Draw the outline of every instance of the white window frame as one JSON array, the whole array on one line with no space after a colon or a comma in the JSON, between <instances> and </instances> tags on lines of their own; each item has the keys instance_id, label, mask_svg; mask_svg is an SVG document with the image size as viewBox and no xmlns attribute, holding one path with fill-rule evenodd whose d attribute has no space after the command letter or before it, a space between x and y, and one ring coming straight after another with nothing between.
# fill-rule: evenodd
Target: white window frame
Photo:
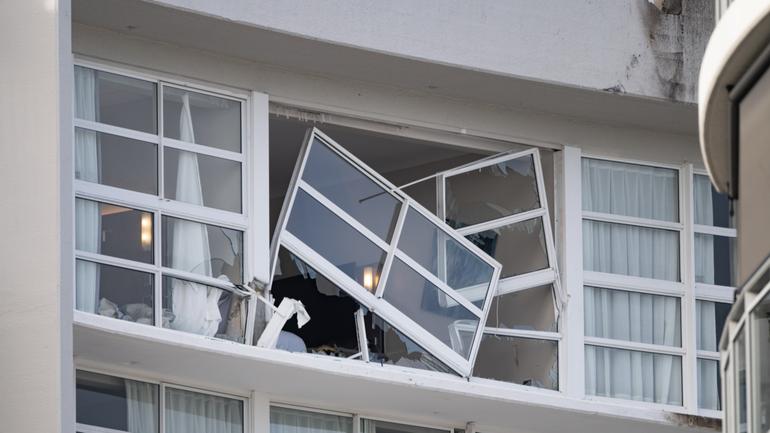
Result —
<instances>
[{"instance_id":1,"label":"white window frame","mask_svg":"<svg viewBox=\"0 0 770 433\"><path fill-rule=\"evenodd\" d=\"M705 301L729 304L733 303L736 287L702 283L695 281L695 244L694 240L695 234L707 234L737 239L737 229L695 224L694 218L695 200L694 188L695 176L708 176L707 171L689 166L687 184L690 188L689 200L692 211L688 217L688 221L692 229L687 235L693 236L689 243L691 249L689 255L692 271L688 285L692 287L693 296L692 315L693 327L697 327L696 305L697 301ZM696 356L688 358L692 363L690 367L696 376L694 381L695 387L693 391L695 396L693 405L699 415L715 418L723 418L725 403L724 398L720 398L721 410L705 409L698 407L697 397L699 384L697 382L697 363L699 359L710 360L720 362L720 356L717 346L717 351L706 351L697 349L696 330L694 329L692 335L692 350ZM733 266L736 258L732 256Z\"/></svg>"},{"instance_id":2,"label":"white window frame","mask_svg":"<svg viewBox=\"0 0 770 433\"><path fill-rule=\"evenodd\" d=\"M446 179L458 175L505 162L530 156L534 165L539 207L522 212L456 229L460 235L465 236L533 219L539 218L543 226L548 264L546 268L506 278L501 278L494 296L499 296L547 285L551 285L557 326L557 331L546 331L498 328L484 326L484 334L555 342L557 346L559 377L556 390L563 390L561 369L562 365L563 352L561 333L561 314L567 301L567 297L560 280L554 236L546 192L540 152L538 148L534 147L526 150L483 159L436 174L436 204L437 214L440 220L446 221Z\"/></svg>"},{"instance_id":3,"label":"white window frame","mask_svg":"<svg viewBox=\"0 0 770 433\"><path fill-rule=\"evenodd\" d=\"M688 218L691 218L691 195L686 183L691 181L688 166L658 163L584 153L580 157L581 171L583 159L591 159L673 170L677 172L678 192L678 222L665 221L584 210L580 202L581 222L586 220L673 231L678 232L679 242L679 281L671 281L584 270L582 290L587 286L616 290L621 290L663 296L680 298L681 347L642 343L613 339L583 336L583 345L675 356L680 357L682 366L682 406L671 405L662 403L651 403L612 397L596 396L585 394L586 399L600 401L626 402L631 405L659 408L675 412L693 412L693 405L697 406L697 389L693 395L693 387L696 375L690 367L694 365L693 350L689 348L695 344L694 325L694 303L687 282L692 271L692 265L690 261L691 241L687 235ZM584 306L580 305L580 309L584 316Z\"/></svg>"},{"instance_id":4,"label":"white window frame","mask_svg":"<svg viewBox=\"0 0 770 433\"><path fill-rule=\"evenodd\" d=\"M395 424L399 424L412 427L427 428L442 431L448 433L454 433L455 426L418 423L387 417L377 416L362 412L353 413L347 412L342 412L324 409L299 405L286 402L276 401L269 401L269 408L277 407L312 413L331 415L346 418L350 418L352 422L352 433L361 433L361 420L381 421Z\"/></svg>"},{"instance_id":5,"label":"white window frame","mask_svg":"<svg viewBox=\"0 0 770 433\"><path fill-rule=\"evenodd\" d=\"M400 235L408 210L415 211L439 228L446 226L443 222L342 147L332 139L316 128L311 128L306 135L287 195L278 220L271 248L271 268L274 273L278 258L278 250L283 247L310 265L336 285L342 288L358 302L376 314L445 364L463 376L470 376L480 343L483 328L501 270L501 265L490 258L469 241L452 230L444 230L445 234L465 247L492 268L493 272L483 308L479 308L397 248ZM351 228L372 242L387 254L375 293L369 291L287 230L288 221L299 189L309 195ZM401 203L390 244L375 234L307 183L301 177L310 154L310 150L316 140L325 143L329 149L345 160ZM391 265L396 257L438 288L442 294L460 304L477 317L479 322L467 360L383 298L384 291Z\"/></svg>"},{"instance_id":6,"label":"white window frame","mask_svg":"<svg viewBox=\"0 0 770 433\"><path fill-rule=\"evenodd\" d=\"M85 199L148 212L153 215L153 263L149 264L75 249L75 260L83 260L153 274L154 287L154 327L162 327L162 276L174 277L222 289L249 298L244 344L251 344L256 300L253 293L245 293L233 284L215 278L162 266L161 233L162 216L167 216L236 230L242 233L243 247L243 284L247 283L253 275L266 281L268 255L260 250L267 251L267 232L268 222L263 207L268 203L267 168L267 119L260 119L267 116L267 96L256 92L245 92L224 87L185 81L180 78L77 57L73 65L150 82L156 85L157 134L152 134L97 122L73 118L72 135L79 128L151 143L156 146L157 169L157 195L143 193L76 179L73 165L71 172L74 182L74 199ZM241 107L241 153L234 152L163 137L163 87L189 90L239 102ZM238 162L241 168L241 213L190 204L164 198L163 161L165 147L178 149ZM255 170L265 173L259 179L264 185L255 183Z\"/></svg>"},{"instance_id":7,"label":"white window frame","mask_svg":"<svg viewBox=\"0 0 770 433\"><path fill-rule=\"evenodd\" d=\"M248 433L252 432L253 423L251 413L252 409L250 396L193 387L176 383L156 380L150 378L133 375L127 375L113 371L76 366L73 375L80 371L95 373L116 378L142 382L158 386L157 416L158 424L158 433L165 433L165 389L170 388L184 390L206 395L221 397L241 401L243 406L243 433ZM85 424L76 423L75 429L79 432L84 433L130 433L127 431L118 430Z\"/></svg>"}]
</instances>

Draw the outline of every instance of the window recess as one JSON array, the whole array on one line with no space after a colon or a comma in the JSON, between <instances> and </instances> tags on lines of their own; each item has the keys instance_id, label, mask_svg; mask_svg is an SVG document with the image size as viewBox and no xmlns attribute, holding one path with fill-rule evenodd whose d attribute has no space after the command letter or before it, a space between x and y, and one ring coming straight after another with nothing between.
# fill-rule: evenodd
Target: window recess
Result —
<instances>
[{"instance_id":1,"label":"window recess","mask_svg":"<svg viewBox=\"0 0 770 433\"><path fill-rule=\"evenodd\" d=\"M245 126L246 100L198 89L183 87L146 77L138 78L85 66L75 66L74 106L75 186L76 310L117 319L249 343L255 305L253 291L235 286L246 281L249 274L250 216L247 211Z\"/></svg>"},{"instance_id":2,"label":"window recess","mask_svg":"<svg viewBox=\"0 0 770 433\"><path fill-rule=\"evenodd\" d=\"M305 263L361 306L414 344L405 344L404 353L426 352L441 363L463 375L470 375L488 312L502 266L443 223L428 211L317 129L313 128L307 133L273 240L273 284L280 283L286 255L278 254L283 250ZM455 328L460 324L473 328L468 338L455 338ZM375 319L368 327L377 328ZM371 357L377 350L369 350Z\"/></svg>"}]
</instances>

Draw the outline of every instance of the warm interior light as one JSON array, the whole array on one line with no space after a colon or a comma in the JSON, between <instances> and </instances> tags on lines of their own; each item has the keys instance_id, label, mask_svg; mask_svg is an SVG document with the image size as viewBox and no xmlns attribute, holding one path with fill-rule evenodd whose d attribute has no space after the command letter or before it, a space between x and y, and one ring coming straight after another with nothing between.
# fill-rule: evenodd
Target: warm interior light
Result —
<instances>
[{"instance_id":1,"label":"warm interior light","mask_svg":"<svg viewBox=\"0 0 770 433\"><path fill-rule=\"evenodd\" d=\"M141 228L140 237L141 244L144 249L149 249L152 245L152 217L150 213L145 213L141 215L141 220L140 224Z\"/></svg>"},{"instance_id":2,"label":"warm interior light","mask_svg":"<svg viewBox=\"0 0 770 433\"><path fill-rule=\"evenodd\" d=\"M378 282L379 277L376 273L373 267L368 266L363 268L363 286L367 289L371 291L375 288Z\"/></svg>"}]
</instances>

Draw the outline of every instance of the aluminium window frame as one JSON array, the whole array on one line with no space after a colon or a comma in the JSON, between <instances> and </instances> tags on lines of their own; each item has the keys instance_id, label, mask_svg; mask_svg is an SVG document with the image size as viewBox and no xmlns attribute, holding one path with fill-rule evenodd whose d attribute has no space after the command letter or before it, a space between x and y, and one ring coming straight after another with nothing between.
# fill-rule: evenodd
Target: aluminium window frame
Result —
<instances>
[{"instance_id":1,"label":"aluminium window frame","mask_svg":"<svg viewBox=\"0 0 770 433\"><path fill-rule=\"evenodd\" d=\"M688 235L691 230L692 209L691 176L692 168L691 164L677 165L632 159L611 157L599 154L582 153L580 160L582 174L582 160L589 159L674 170L677 176L678 221L674 222L584 210L580 202L581 226L585 220L662 230L675 231L678 235L679 260L678 281L648 278L593 271L583 269L583 292L586 286L680 298L680 321L681 347L641 343L614 339L583 336L583 345L635 351L679 357L682 365L682 406L675 405L585 394L586 399L599 401L618 402L693 414L697 413L697 392L696 373L692 370L696 362L694 355L695 333L695 307L692 286L688 283L692 278L694 261L690 261L692 246L692 236Z\"/></svg>"},{"instance_id":2,"label":"aluminium window frame","mask_svg":"<svg viewBox=\"0 0 770 433\"><path fill-rule=\"evenodd\" d=\"M446 218L446 179L452 177L513 160L530 157L534 167L539 207L487 221L456 229L457 233L466 236L487 230L504 227L521 222L539 218L542 222L548 264L546 268L500 279L494 297L514 293L551 284L551 293L555 311L556 331L547 331L491 327L484 325L483 334L529 339L551 341L557 343L557 366L559 371L563 370L564 346L561 329L561 315L567 302L568 296L562 285L559 271L554 232L551 223L551 210L548 206L540 151L536 146L522 151L509 152L501 155L494 155L438 173L435 177L436 187L436 202L437 217L444 222ZM563 390L564 384L563 374L559 374L557 382L557 391ZM457 334L469 331L461 325L456 328ZM513 384L519 386L525 385Z\"/></svg>"},{"instance_id":3,"label":"aluminium window frame","mask_svg":"<svg viewBox=\"0 0 770 433\"><path fill-rule=\"evenodd\" d=\"M705 301L729 304L733 304L736 288L735 286L727 286L697 282L694 275L695 263L695 245L694 238L696 234L703 234L727 237L733 239L737 239L737 229L696 224L694 220L695 198L694 190L695 176L708 176L707 170L694 168L690 166L688 184L692 188L689 196L691 213L688 217L688 222L692 229L688 231L688 236L692 236L690 243L689 259L692 263L692 273L688 286L692 287L693 304L692 308L693 326L698 327L697 318L695 312L697 301ZM700 359L720 362L719 342L717 341L717 351L708 351L697 349L697 328L692 335L692 349L695 356L691 357L689 368L697 374L697 363ZM697 397L699 386L696 376L695 383L695 397L694 405L699 415L715 418L722 418L725 413L724 409L726 402L720 394L720 410L707 409L698 407ZM735 265L735 249L731 259ZM726 323L730 320L728 316ZM718 340L720 336L716 335ZM723 379L723 388L725 383Z\"/></svg>"},{"instance_id":4,"label":"aluminium window frame","mask_svg":"<svg viewBox=\"0 0 770 433\"><path fill-rule=\"evenodd\" d=\"M361 305L374 312L386 322L393 326L425 350L462 376L470 377L482 336L483 328L501 270L501 265L480 250L468 240L450 229L444 229L445 224L426 209L317 128L313 127L307 130L276 226L271 247L271 276L277 267L279 249L283 247L310 265L318 272L342 289ZM380 248L386 255L381 275L374 293L365 288L287 230L288 221L299 190L309 195L342 222ZM389 243L372 232L350 215L308 184L301 178L310 155L310 148L318 141L393 197L400 205L393 234ZM399 258L404 264L437 287L440 293L460 304L477 317L479 323L467 358L466 359L383 298L391 267L395 258ZM399 237L409 210L415 211L434 225L450 238L466 248L492 269L492 273L483 308L478 308L437 277L410 258L398 248Z\"/></svg>"},{"instance_id":5,"label":"aluminium window frame","mask_svg":"<svg viewBox=\"0 0 770 433\"><path fill-rule=\"evenodd\" d=\"M167 381L159 380L134 374L126 374L114 370L110 370L81 366L76 365L73 369L73 378L80 371L90 372L121 379L125 379L157 385L158 389L157 413L158 427L157 433L165 433L165 389L170 388L193 392L206 395L226 398L241 401L243 408L243 433L249 433L253 431L254 422L252 418L252 399L250 395L223 391L200 388ZM75 423L75 430L82 433L131 433L127 431L118 430L85 424Z\"/></svg>"},{"instance_id":6,"label":"aluminium window frame","mask_svg":"<svg viewBox=\"0 0 770 433\"><path fill-rule=\"evenodd\" d=\"M233 284L216 278L163 266L161 246L162 242L161 224L164 216L201 223L238 231L242 234L242 273L243 283L260 268L259 254L255 252L258 239L256 223L256 204L259 200L257 188L251 184L253 167L261 166L256 160L258 146L251 116L259 109L253 103L261 94L244 92L220 86L185 81L177 77L155 73L76 56L73 67L82 67L153 83L155 87L156 118L157 122L155 134L73 117L73 137L77 128L103 133L154 144L157 164L157 195L149 194L77 179L75 177L74 160L71 168L74 190L72 201L73 214L76 199L83 199L119 206L151 213L153 224L153 263L144 263L107 255L77 250L74 246L73 275L73 288L77 284L74 269L77 259L151 274L153 279L153 323L150 328L162 327L163 276L173 277L225 290L241 298L247 298L247 318L243 342L250 345L253 335L256 300L253 292L246 293ZM241 128L241 152L238 153L164 137L163 120L163 87L187 90L198 93L235 101L240 104ZM164 151L166 147L240 163L241 191L241 213L172 200L164 197ZM76 222L73 217L73 234Z\"/></svg>"}]
</instances>

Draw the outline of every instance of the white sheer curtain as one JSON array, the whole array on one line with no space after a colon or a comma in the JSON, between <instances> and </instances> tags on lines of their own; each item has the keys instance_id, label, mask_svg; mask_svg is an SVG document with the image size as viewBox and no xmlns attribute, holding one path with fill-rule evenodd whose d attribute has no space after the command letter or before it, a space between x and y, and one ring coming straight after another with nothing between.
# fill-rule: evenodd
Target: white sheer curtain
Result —
<instances>
[{"instance_id":1,"label":"white sheer curtain","mask_svg":"<svg viewBox=\"0 0 770 433\"><path fill-rule=\"evenodd\" d=\"M718 334L716 312L716 303L707 301L696 301L696 348L700 350L716 352ZM718 374L718 363L711 361L698 359L698 397L699 407L708 409L719 410L719 392L717 380Z\"/></svg>"},{"instance_id":2,"label":"white sheer curtain","mask_svg":"<svg viewBox=\"0 0 770 433\"><path fill-rule=\"evenodd\" d=\"M75 174L77 179L92 182L99 182L99 157L97 137L96 132L76 128L74 137L75 153ZM99 206L96 202L83 200L76 200L76 248L80 250L97 253L100 245L100 223ZM79 260L76 263L76 306L78 310L95 313L97 306L99 294L99 268L96 263ZM95 71L77 66L75 70L75 114L78 119L97 121L97 112L96 82Z\"/></svg>"},{"instance_id":3,"label":"white sheer curtain","mask_svg":"<svg viewBox=\"0 0 770 433\"><path fill-rule=\"evenodd\" d=\"M675 298L624 291L585 287L585 336L681 347L681 332L680 305ZM587 393L591 394L670 404L681 404L682 399L681 376L681 363L673 357L633 351L607 349L594 346L586 346L586 379Z\"/></svg>"},{"instance_id":4,"label":"white sheer curtain","mask_svg":"<svg viewBox=\"0 0 770 433\"><path fill-rule=\"evenodd\" d=\"M672 170L584 158L582 172L584 210L668 221L678 221L678 184L676 172ZM584 254L584 268L588 270L675 281L679 279L679 240L677 232L585 220L583 224ZM671 404L682 404L681 372L681 359L670 356L586 346L586 392L591 395L600 395ZM618 293L591 288L585 288L585 317L586 335L679 346L680 308L676 298L651 296L625 292Z\"/></svg>"},{"instance_id":5,"label":"white sheer curtain","mask_svg":"<svg viewBox=\"0 0 770 433\"><path fill-rule=\"evenodd\" d=\"M125 379L127 406L127 421L129 433L152 433L157 432L158 420L158 386L153 384Z\"/></svg>"},{"instance_id":6,"label":"white sheer curtain","mask_svg":"<svg viewBox=\"0 0 770 433\"><path fill-rule=\"evenodd\" d=\"M695 259L695 281L710 284L714 284L714 236L696 234L694 239ZM712 191L709 179L705 176L696 175L694 178L694 220L696 224L709 225L713 225L713 214Z\"/></svg>"},{"instance_id":7,"label":"white sheer curtain","mask_svg":"<svg viewBox=\"0 0 770 433\"><path fill-rule=\"evenodd\" d=\"M176 279L172 279L172 307L175 318L171 324L171 328L202 335L215 336L222 318L218 305L222 290L197 283ZM210 276L212 275L210 249L207 228L204 224L176 218L173 225L173 241L171 255L171 264L173 268ZM176 185L176 200L203 206L203 196L197 155L191 152L180 152ZM185 93L182 97L182 106L180 118L180 137L182 141L195 142L189 98L189 94Z\"/></svg>"},{"instance_id":8,"label":"white sheer curtain","mask_svg":"<svg viewBox=\"0 0 770 433\"><path fill-rule=\"evenodd\" d=\"M352 433L352 418L328 414L277 407L273 406L270 410L270 433Z\"/></svg>"},{"instance_id":9,"label":"white sheer curtain","mask_svg":"<svg viewBox=\"0 0 770 433\"><path fill-rule=\"evenodd\" d=\"M165 397L165 433L243 433L243 401L172 388L166 388Z\"/></svg>"}]
</instances>

